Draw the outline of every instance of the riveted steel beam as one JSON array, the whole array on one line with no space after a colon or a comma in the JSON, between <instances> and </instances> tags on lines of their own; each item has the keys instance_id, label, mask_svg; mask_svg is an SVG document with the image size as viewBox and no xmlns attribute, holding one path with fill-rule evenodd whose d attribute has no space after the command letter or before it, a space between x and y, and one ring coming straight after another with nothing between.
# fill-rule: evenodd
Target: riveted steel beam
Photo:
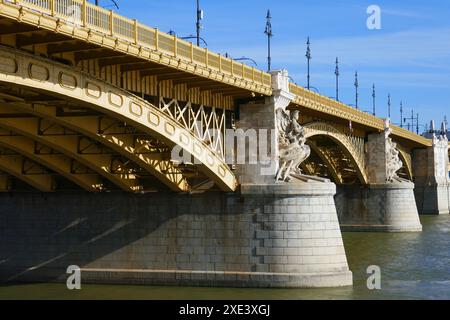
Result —
<instances>
[{"instance_id":1,"label":"riveted steel beam","mask_svg":"<svg viewBox=\"0 0 450 320\"><path fill-rule=\"evenodd\" d=\"M163 159L160 154L142 152L142 149L148 148L144 141L137 145L133 135L103 132L99 126L102 117L96 116L65 116L58 115L57 108L37 104L11 103L9 104L0 104L0 114L13 110L28 113L38 117L46 119L74 131L84 135L108 147L134 162L142 168L159 179L164 184L174 191L181 192L186 192L190 190L189 184L182 171L175 167L171 161Z\"/></svg>"},{"instance_id":2,"label":"riveted steel beam","mask_svg":"<svg viewBox=\"0 0 450 320\"><path fill-rule=\"evenodd\" d=\"M34 188L42 192L54 192L56 187L56 183L54 179L51 175L47 174L24 174L24 163L27 159L20 155L0 155L0 170L1 170L7 173L28 184Z\"/></svg>"},{"instance_id":3,"label":"riveted steel beam","mask_svg":"<svg viewBox=\"0 0 450 320\"><path fill-rule=\"evenodd\" d=\"M100 177L96 174L75 174L72 169L73 167L73 160L61 154L40 154L35 151L35 142L27 137L21 136L0 136L0 146L1 146L14 151L44 166L57 173L76 184L85 190L90 192L101 191L103 187Z\"/></svg>"},{"instance_id":4,"label":"riveted steel beam","mask_svg":"<svg viewBox=\"0 0 450 320\"><path fill-rule=\"evenodd\" d=\"M25 136L33 140L50 147L81 163L104 177L125 191L132 192L138 192L143 190L136 176L133 173L113 174L110 171L113 158L111 155L83 155L78 152L78 147L79 137L71 135L39 135L39 118L4 118L0 120L0 127Z\"/></svg>"}]
</instances>

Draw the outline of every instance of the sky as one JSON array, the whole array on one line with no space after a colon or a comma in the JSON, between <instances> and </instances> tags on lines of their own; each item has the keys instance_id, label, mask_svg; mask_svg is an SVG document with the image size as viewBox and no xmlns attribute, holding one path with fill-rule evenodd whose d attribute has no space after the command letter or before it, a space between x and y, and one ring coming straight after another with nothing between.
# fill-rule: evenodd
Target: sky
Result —
<instances>
[{"instance_id":1,"label":"sky","mask_svg":"<svg viewBox=\"0 0 450 320\"><path fill-rule=\"evenodd\" d=\"M311 85L325 96L335 97L335 59L339 56L340 66L340 100L350 105L355 104L354 73L358 70L359 78L360 109L368 112L372 110L372 85L376 85L376 99L377 115L384 118L388 116L387 97L390 92L392 104L392 122L400 124L400 101L404 101L404 117L411 117L411 112L418 113L422 132L432 119L440 124L446 115L450 119L450 0L412 0L406 1L366 0L245 0L200 0L201 7L205 12L202 35L211 51L224 54L228 53L232 58L247 57L255 60L260 69L267 70L267 39L264 33L267 10L271 9L273 30L272 47L272 69L287 69L293 80L299 85L306 86L307 61L305 57L307 36L311 38ZM181 37L195 34L196 0L116 0L119 5L119 13L166 32L173 31ZM367 21L371 15L366 12L370 5L377 5L381 11L381 29L368 30ZM110 8L111 0L100 0L100 5Z\"/></svg>"}]
</instances>

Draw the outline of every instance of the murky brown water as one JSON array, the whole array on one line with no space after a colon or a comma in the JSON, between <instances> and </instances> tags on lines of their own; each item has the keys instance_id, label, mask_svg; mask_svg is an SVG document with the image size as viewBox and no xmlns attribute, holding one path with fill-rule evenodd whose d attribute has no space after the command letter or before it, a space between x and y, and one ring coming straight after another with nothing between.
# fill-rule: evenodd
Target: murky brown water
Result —
<instances>
[{"instance_id":1,"label":"murky brown water","mask_svg":"<svg viewBox=\"0 0 450 320\"><path fill-rule=\"evenodd\" d=\"M421 217L425 232L414 234L363 233L344 233L344 240L350 267L354 274L354 286L346 288L326 289L254 289L155 287L135 286L115 286L87 285L83 286L81 291L76 292L67 290L64 284L43 284L4 286L0 288L0 299L161 299L219 299L228 300L243 299L262 300L273 299L450 299L450 215L441 217ZM381 267L382 275L382 289L378 291L371 291L366 288L366 268L371 265L377 265Z\"/></svg>"}]
</instances>

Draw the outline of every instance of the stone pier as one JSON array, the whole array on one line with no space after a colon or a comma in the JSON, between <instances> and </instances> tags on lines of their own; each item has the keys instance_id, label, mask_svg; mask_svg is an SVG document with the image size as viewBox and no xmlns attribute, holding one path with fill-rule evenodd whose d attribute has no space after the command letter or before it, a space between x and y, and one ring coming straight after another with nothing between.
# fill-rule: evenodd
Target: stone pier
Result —
<instances>
[{"instance_id":1,"label":"stone pier","mask_svg":"<svg viewBox=\"0 0 450 320\"><path fill-rule=\"evenodd\" d=\"M67 266L74 265L82 267L82 283L101 283L163 285L254 287L322 287L351 285L351 274L348 269L332 197L335 191L333 186L299 188L281 186L257 186L243 190L241 195L214 193L196 196L167 194L149 195L71 193L54 195L30 194L0 195L0 283L27 281L65 281Z\"/></svg>"},{"instance_id":2,"label":"stone pier","mask_svg":"<svg viewBox=\"0 0 450 320\"><path fill-rule=\"evenodd\" d=\"M448 140L446 136L433 132L428 135L433 141L433 146L427 149L418 149L413 152L413 162L415 177L415 185L416 183L415 193L420 213L432 215L446 214L450 214L450 184L448 168L449 167L448 150Z\"/></svg>"},{"instance_id":3,"label":"stone pier","mask_svg":"<svg viewBox=\"0 0 450 320\"><path fill-rule=\"evenodd\" d=\"M343 231L372 232L418 232L423 231L417 210L413 190L415 186L411 183L397 183L393 184L369 185L370 186L354 185L338 186L336 201L336 205L340 223Z\"/></svg>"},{"instance_id":4,"label":"stone pier","mask_svg":"<svg viewBox=\"0 0 450 320\"><path fill-rule=\"evenodd\" d=\"M414 195L414 183L399 178L396 173L403 165L399 157L399 153L395 144L390 137L391 131L389 127L389 120L386 120L384 132L371 134L368 137L367 150L367 171L370 184L366 186L357 185L345 186L339 186L336 202L340 223L343 230L348 231L359 231L363 232L370 231L393 232L422 232L422 227L419 216Z\"/></svg>"},{"instance_id":5,"label":"stone pier","mask_svg":"<svg viewBox=\"0 0 450 320\"><path fill-rule=\"evenodd\" d=\"M352 274L348 267L334 200L337 186L329 181L312 177L302 177L296 167L310 155L310 149L303 139L303 130L297 122L297 114L287 112L286 108L294 97L288 90L288 76L286 71L277 71L272 73L274 96L262 102L256 102L240 106L240 120L238 124L239 135L246 138L245 148L248 152L239 164L237 172L241 186L241 191L246 203L253 203L248 207L263 211L258 213L259 221L263 227L261 234L268 236L267 247L261 249L274 264L267 271L275 277L278 272L293 279L289 286L298 287L309 287L346 286L352 284ZM291 162L285 160L286 155L293 155ZM283 156L283 148L293 148ZM288 175L292 171L296 171L298 178ZM262 144L269 147L261 149ZM259 133L251 134L254 129ZM296 165L289 169L290 164Z\"/></svg>"}]
</instances>

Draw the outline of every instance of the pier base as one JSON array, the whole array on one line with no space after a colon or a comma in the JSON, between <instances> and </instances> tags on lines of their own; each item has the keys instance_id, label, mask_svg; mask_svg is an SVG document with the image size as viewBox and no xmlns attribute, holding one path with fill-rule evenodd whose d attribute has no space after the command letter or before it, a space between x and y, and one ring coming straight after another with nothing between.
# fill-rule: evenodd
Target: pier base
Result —
<instances>
[{"instance_id":1,"label":"pier base","mask_svg":"<svg viewBox=\"0 0 450 320\"><path fill-rule=\"evenodd\" d=\"M336 204L339 216L340 225L343 231L374 232L422 232L422 226L419 217L414 195L414 184L405 182L398 183L364 186L340 186L336 198Z\"/></svg>"},{"instance_id":2,"label":"pier base","mask_svg":"<svg viewBox=\"0 0 450 320\"><path fill-rule=\"evenodd\" d=\"M336 192L336 187L333 183L313 182L304 183L300 182L286 184L282 183L273 185L249 185L241 187L244 200L244 212L256 212L256 240L260 242L257 251L261 260L260 271L268 272L275 279L290 279L285 286L292 287L331 287L352 285L352 274L349 270L333 197Z\"/></svg>"},{"instance_id":3,"label":"pier base","mask_svg":"<svg viewBox=\"0 0 450 320\"><path fill-rule=\"evenodd\" d=\"M69 275L65 273L68 266L75 265L82 268L81 283L106 283L163 285L254 287L331 287L352 285L352 274L349 270L337 218L334 202L335 185L327 183L300 184L284 184L243 186L241 194L178 195L174 194L137 195L123 194L63 194L53 195L31 194L0 195L0 282L43 281L65 281Z\"/></svg>"},{"instance_id":4,"label":"pier base","mask_svg":"<svg viewBox=\"0 0 450 320\"><path fill-rule=\"evenodd\" d=\"M420 186L416 186L415 193L420 214L427 215L441 215L450 213L450 185L446 184L429 184L431 185Z\"/></svg>"}]
</instances>

